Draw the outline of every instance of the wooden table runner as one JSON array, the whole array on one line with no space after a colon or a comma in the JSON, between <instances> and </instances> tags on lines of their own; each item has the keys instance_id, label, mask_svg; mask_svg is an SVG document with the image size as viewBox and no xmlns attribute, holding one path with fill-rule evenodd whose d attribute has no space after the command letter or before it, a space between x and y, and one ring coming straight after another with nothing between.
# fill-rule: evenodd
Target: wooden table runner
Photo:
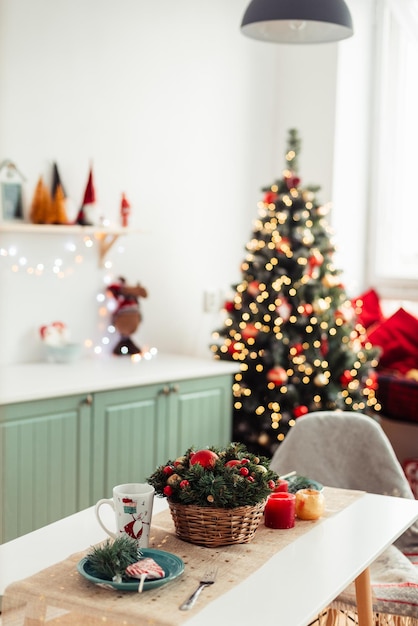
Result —
<instances>
[{"instance_id":1,"label":"wooden table runner","mask_svg":"<svg viewBox=\"0 0 418 626\"><path fill-rule=\"evenodd\" d=\"M191 612L180 611L178 607L195 588L208 565L213 563L219 568L216 583L205 590L192 610L194 614L217 597L225 593L259 568L274 554L322 521L297 521L294 528L285 530L267 529L262 521L251 543L215 548L207 548L184 542L175 536L173 523L169 511L165 511L153 517L149 547L164 550L179 556L185 563L185 572L171 583L142 593L117 591L92 584L79 574L76 569L77 563L91 550L69 556L66 560L48 568L24 580L14 583L7 588L3 600L3 626L14 626L68 625L77 626L135 626L149 624L155 626L177 626L182 624L191 616ZM362 496L363 492L325 488L326 511L322 520L334 515Z\"/></svg>"}]
</instances>

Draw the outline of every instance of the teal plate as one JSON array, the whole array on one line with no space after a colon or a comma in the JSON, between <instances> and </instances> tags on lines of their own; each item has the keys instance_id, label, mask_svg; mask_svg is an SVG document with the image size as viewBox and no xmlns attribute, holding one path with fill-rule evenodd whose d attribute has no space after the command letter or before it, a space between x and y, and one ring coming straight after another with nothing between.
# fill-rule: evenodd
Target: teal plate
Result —
<instances>
[{"instance_id":1,"label":"teal plate","mask_svg":"<svg viewBox=\"0 0 418 626\"><path fill-rule=\"evenodd\" d=\"M141 549L141 553L143 557L148 557L155 560L165 572L165 577L153 580L145 580L143 587L143 591L153 589L164 585L172 581L182 574L184 570L184 562L177 556L171 553L155 549ZM139 579L132 579L126 582L115 582L111 580L97 577L87 557L84 557L77 565L78 572L88 580L93 583L103 586L109 586L115 589L125 591L138 591L139 583Z\"/></svg>"},{"instance_id":2,"label":"teal plate","mask_svg":"<svg viewBox=\"0 0 418 626\"><path fill-rule=\"evenodd\" d=\"M323 485L315 480L303 476L295 475L286 479L288 483L288 492L293 493L301 489L313 489L319 491L323 490Z\"/></svg>"}]
</instances>

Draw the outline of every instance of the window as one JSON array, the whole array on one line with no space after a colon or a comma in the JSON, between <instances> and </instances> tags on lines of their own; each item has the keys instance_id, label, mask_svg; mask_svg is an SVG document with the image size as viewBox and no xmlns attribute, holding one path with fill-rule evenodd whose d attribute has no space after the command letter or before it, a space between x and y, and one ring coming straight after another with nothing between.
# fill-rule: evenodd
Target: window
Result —
<instances>
[{"instance_id":1,"label":"window","mask_svg":"<svg viewBox=\"0 0 418 626\"><path fill-rule=\"evenodd\" d=\"M371 213L370 230L369 283L373 285L386 297L418 298L418 0L378 0L377 5L378 14L377 27L378 36L376 60L375 121L371 173L370 199Z\"/></svg>"}]
</instances>

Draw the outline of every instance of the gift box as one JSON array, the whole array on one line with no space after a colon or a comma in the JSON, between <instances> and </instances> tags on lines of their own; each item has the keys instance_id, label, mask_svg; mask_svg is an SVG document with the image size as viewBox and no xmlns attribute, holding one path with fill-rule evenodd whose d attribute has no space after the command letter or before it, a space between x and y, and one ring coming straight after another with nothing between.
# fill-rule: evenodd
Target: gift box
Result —
<instances>
[{"instance_id":1,"label":"gift box","mask_svg":"<svg viewBox=\"0 0 418 626\"><path fill-rule=\"evenodd\" d=\"M407 422L413 422L418 423L418 383L402 376L379 372L377 377L378 385L376 392L376 396L381 406L381 413L385 416L394 419L398 419Z\"/></svg>"}]
</instances>

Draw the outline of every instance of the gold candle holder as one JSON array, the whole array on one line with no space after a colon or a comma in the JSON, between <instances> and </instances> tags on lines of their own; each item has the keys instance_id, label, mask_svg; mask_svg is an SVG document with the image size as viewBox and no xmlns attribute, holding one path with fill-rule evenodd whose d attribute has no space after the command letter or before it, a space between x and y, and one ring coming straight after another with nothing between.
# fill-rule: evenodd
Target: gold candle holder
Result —
<instances>
[{"instance_id":1,"label":"gold candle holder","mask_svg":"<svg viewBox=\"0 0 418 626\"><path fill-rule=\"evenodd\" d=\"M315 520L319 518L323 515L325 507L325 502L324 495L320 491L312 489L302 489L296 492L295 512L297 517L302 520Z\"/></svg>"}]
</instances>

